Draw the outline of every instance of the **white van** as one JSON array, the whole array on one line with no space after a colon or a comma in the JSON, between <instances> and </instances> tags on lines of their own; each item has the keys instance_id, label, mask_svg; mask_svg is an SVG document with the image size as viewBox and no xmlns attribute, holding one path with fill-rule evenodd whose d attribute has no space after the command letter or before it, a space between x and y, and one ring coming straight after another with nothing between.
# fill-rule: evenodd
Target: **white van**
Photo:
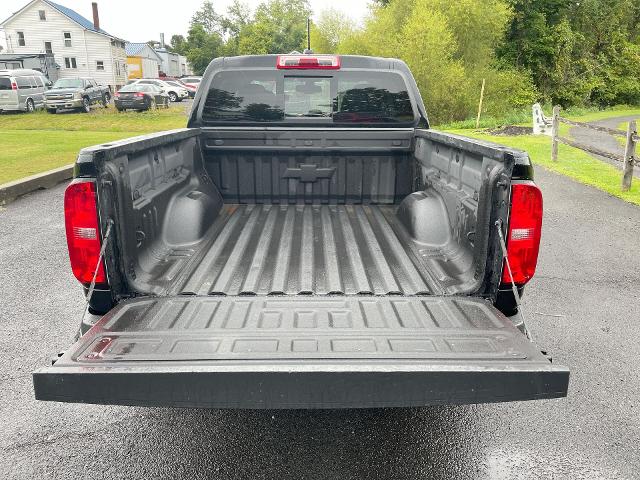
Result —
<instances>
[{"instance_id":1,"label":"white van","mask_svg":"<svg viewBox=\"0 0 640 480\"><path fill-rule=\"evenodd\" d=\"M31 112L39 108L44 108L44 93L52 83L40 72L35 70L25 69L14 69L12 70L0 70L0 111L22 111Z\"/></svg>"}]
</instances>

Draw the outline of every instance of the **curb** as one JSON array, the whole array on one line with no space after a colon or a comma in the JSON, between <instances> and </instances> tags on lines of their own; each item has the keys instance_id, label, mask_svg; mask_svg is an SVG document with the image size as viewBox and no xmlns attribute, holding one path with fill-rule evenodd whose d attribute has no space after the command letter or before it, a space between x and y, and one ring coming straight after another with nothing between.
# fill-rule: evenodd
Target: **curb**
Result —
<instances>
[{"instance_id":1,"label":"curb","mask_svg":"<svg viewBox=\"0 0 640 480\"><path fill-rule=\"evenodd\" d=\"M0 185L0 205L6 205L21 196L37 190L49 188L54 186L73 177L73 164L71 164L41 173Z\"/></svg>"}]
</instances>

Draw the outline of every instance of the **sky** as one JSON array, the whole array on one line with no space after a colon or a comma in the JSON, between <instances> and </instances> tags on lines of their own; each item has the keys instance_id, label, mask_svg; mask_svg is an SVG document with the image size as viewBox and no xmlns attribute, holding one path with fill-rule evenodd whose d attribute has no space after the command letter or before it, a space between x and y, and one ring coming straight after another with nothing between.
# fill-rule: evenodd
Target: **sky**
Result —
<instances>
[{"instance_id":1,"label":"sky","mask_svg":"<svg viewBox=\"0 0 640 480\"><path fill-rule=\"evenodd\" d=\"M201 6L202 0L174 0L170 2L165 0L98 0L101 28L113 35L132 42L145 42L149 40L159 40L159 32L164 32L167 43L174 34L186 35L191 15ZM315 16L324 9L331 7L343 12L358 22L365 16L370 0L309 0ZM74 10L86 18L92 20L91 0L54 0L58 3ZM0 0L0 23L27 4L29 0ZM224 13L233 0L212 0L216 11ZM261 0L244 0L251 8L255 8ZM4 34L0 34L0 44L4 45ZM164 8L157 8L162 4Z\"/></svg>"}]
</instances>

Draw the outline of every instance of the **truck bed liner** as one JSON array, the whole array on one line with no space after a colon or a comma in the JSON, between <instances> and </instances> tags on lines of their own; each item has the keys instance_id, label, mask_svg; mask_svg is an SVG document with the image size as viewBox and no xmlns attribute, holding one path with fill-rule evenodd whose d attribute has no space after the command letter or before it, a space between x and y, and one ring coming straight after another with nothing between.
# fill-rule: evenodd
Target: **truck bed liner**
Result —
<instances>
[{"instance_id":1,"label":"truck bed liner","mask_svg":"<svg viewBox=\"0 0 640 480\"><path fill-rule=\"evenodd\" d=\"M288 294L370 294L381 295L396 294L413 295L441 293L443 288L430 273L426 261L420 261L420 254L395 216L395 206L361 205L225 205L213 229L215 233L208 247L193 259L172 293L205 295Z\"/></svg>"}]
</instances>

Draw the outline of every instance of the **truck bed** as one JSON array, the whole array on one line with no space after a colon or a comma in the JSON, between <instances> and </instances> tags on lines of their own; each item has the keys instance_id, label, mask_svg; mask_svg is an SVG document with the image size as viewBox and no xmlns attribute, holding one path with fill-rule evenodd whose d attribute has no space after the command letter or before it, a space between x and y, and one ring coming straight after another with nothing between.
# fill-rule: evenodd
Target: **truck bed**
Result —
<instances>
[{"instance_id":1,"label":"truck bed","mask_svg":"<svg viewBox=\"0 0 640 480\"><path fill-rule=\"evenodd\" d=\"M437 277L429 269L418 248L413 248L406 232L395 220L395 207L353 205L333 206L225 205L219 215L210 243L191 261L174 293L202 295L332 294L419 295L442 291L441 281L450 278L442 271Z\"/></svg>"},{"instance_id":2,"label":"truck bed","mask_svg":"<svg viewBox=\"0 0 640 480\"><path fill-rule=\"evenodd\" d=\"M414 406L556 398L567 394L568 370L549 361L503 312L515 313L502 287L501 227L509 224L513 182L531 182L530 162L525 152L429 129L419 92L406 65L399 60L344 56L320 75L296 57L252 56L214 59L196 95L188 127L83 149L75 166L76 186L68 204L77 221L67 225L78 251L77 276L87 289L89 274L101 280L91 297L81 328L82 336L50 367L34 372L35 396L42 400L130 405L220 408L353 408ZM538 227L517 228L518 235L537 235ZM315 105L332 110L332 115L318 115ZM542 205L537 197L525 208L536 209ZM533 184L513 190L537 192Z\"/></svg>"}]
</instances>

